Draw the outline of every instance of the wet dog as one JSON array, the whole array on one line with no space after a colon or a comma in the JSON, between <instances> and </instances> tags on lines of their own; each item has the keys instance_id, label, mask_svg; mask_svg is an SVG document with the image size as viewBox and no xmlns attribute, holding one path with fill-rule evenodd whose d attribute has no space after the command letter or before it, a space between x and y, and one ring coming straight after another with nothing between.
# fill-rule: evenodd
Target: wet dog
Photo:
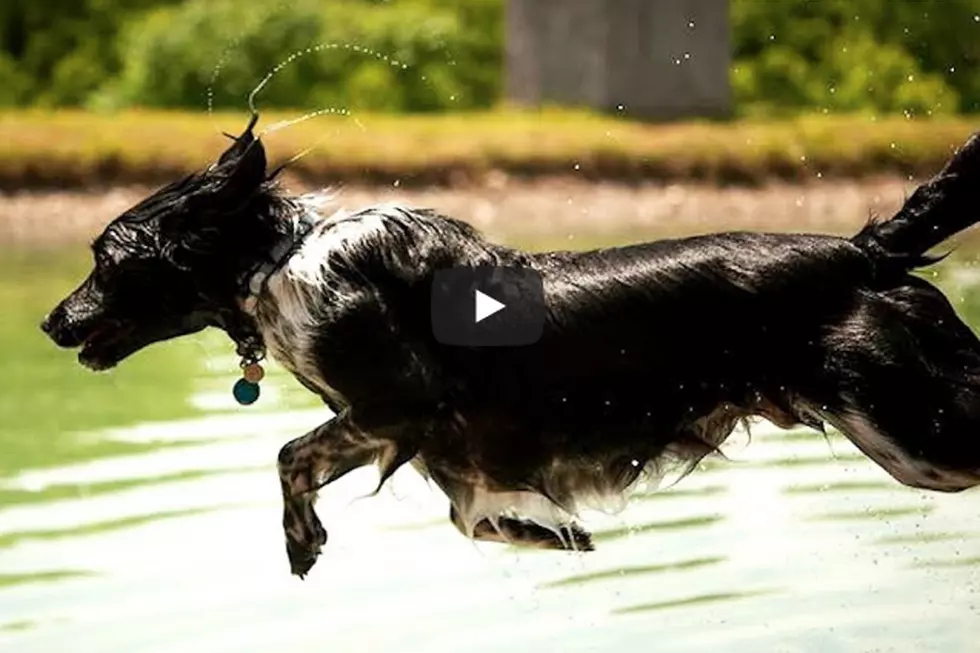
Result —
<instances>
[{"instance_id":1,"label":"wet dog","mask_svg":"<svg viewBox=\"0 0 980 653\"><path fill-rule=\"evenodd\" d=\"M213 327L224 330L246 358L268 352L336 413L325 424L283 446L279 455L286 547L292 573L305 577L328 537L313 508L316 491L357 467L377 463L382 483L406 462L436 483L450 499L450 521L469 538L553 549L591 550L590 536L575 520L581 509L625 496L640 479L674 470L684 474L723 442L742 419L760 416L780 426L836 427L901 484L951 493L980 484L980 343L939 290L912 272L937 261L927 251L980 218L980 139L971 138L935 177L915 190L897 214L885 221L872 220L853 237L751 233L721 233L590 251L531 253L490 243L467 223L426 210L383 205L352 212L331 209L332 198L316 195L289 196L270 173L253 118L248 127L210 168L161 189L111 222L93 244L94 267L87 279L49 314L41 327L58 346L80 349L78 360L92 370L108 369L147 345ZM440 269L483 265L531 268L543 279L547 310L542 336L534 345L510 348L453 347L433 339L430 310L432 276Z\"/></svg>"}]
</instances>

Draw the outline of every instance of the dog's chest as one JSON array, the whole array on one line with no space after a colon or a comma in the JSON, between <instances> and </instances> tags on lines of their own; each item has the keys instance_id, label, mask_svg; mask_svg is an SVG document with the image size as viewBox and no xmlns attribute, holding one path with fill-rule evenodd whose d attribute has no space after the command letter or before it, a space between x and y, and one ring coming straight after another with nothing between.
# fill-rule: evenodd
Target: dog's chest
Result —
<instances>
[{"instance_id":1,"label":"dog's chest","mask_svg":"<svg viewBox=\"0 0 980 653\"><path fill-rule=\"evenodd\" d=\"M336 404L347 404L346 400L330 385L317 359L315 338L317 326L316 310L311 304L316 299L311 296L312 289L291 281L284 276L271 278L265 296L256 309L255 317L269 356L279 363L308 387L324 395Z\"/></svg>"},{"instance_id":2,"label":"dog's chest","mask_svg":"<svg viewBox=\"0 0 980 653\"><path fill-rule=\"evenodd\" d=\"M381 218L368 212L340 220L327 220L311 234L297 253L292 256L282 269L270 276L255 309L254 315L266 346L268 354L306 385L332 400L336 404L347 404L346 399L332 387L317 355L317 335L322 335L328 309L343 303L338 281L332 269L334 257L348 246L384 227Z\"/></svg>"}]
</instances>

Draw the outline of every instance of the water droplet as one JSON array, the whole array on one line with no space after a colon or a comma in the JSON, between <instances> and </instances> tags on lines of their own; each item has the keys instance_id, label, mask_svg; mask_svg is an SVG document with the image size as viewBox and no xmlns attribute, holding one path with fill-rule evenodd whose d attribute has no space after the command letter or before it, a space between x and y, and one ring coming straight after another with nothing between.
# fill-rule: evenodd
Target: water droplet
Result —
<instances>
[{"instance_id":1,"label":"water droplet","mask_svg":"<svg viewBox=\"0 0 980 653\"><path fill-rule=\"evenodd\" d=\"M691 58L691 54L689 52L685 52L684 54L684 58L685 60L689 60Z\"/></svg>"},{"instance_id":2,"label":"water droplet","mask_svg":"<svg viewBox=\"0 0 980 653\"><path fill-rule=\"evenodd\" d=\"M689 21L687 25L689 29L694 29L695 25L695 22L693 21Z\"/></svg>"}]
</instances>

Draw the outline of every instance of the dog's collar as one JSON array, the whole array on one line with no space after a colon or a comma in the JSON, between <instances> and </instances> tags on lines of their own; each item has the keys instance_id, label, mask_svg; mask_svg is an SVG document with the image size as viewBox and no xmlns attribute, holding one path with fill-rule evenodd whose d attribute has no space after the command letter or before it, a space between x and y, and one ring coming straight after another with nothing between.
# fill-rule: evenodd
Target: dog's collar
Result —
<instances>
[{"instance_id":1,"label":"dog's collar","mask_svg":"<svg viewBox=\"0 0 980 653\"><path fill-rule=\"evenodd\" d=\"M251 269L242 276L240 294L243 305L247 310L252 309L269 278L297 251L316 224L317 218L313 211L303 211L299 216L291 233L277 242L268 253L267 258Z\"/></svg>"}]
</instances>

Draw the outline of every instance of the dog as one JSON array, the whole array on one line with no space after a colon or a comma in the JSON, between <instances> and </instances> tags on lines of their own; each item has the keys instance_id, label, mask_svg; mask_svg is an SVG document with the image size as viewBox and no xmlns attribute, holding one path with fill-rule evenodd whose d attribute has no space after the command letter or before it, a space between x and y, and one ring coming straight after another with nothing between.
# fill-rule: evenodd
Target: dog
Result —
<instances>
[{"instance_id":1,"label":"dog","mask_svg":"<svg viewBox=\"0 0 980 653\"><path fill-rule=\"evenodd\" d=\"M322 425L281 447L278 458L286 549L292 575L307 577L328 537L313 507L317 491L358 467L377 464L381 488L394 471L408 463L449 496L451 523L468 538L548 549L586 551L594 547L578 516L583 509L617 503L643 480L679 470L680 478L721 445L741 421L763 418L782 428L833 426L902 485L954 493L980 484L980 342L939 290L914 272L939 261L928 251L980 219L980 135L971 137L936 176L917 188L892 218L870 220L855 236L727 232L586 251L529 252L488 242L471 224L430 210L383 204L352 212L336 209L330 194L289 195L269 168L254 114L244 132L208 168L162 188L112 221L93 243L94 266L89 276L44 319L41 329L61 348L79 348L78 360L93 371L109 369L148 345L214 327L225 331L246 361L258 361L267 352L335 413ZM547 309L541 336L533 345L509 348L453 347L434 340L429 309L432 277L443 268L504 265L533 270L542 278Z\"/></svg>"}]
</instances>

